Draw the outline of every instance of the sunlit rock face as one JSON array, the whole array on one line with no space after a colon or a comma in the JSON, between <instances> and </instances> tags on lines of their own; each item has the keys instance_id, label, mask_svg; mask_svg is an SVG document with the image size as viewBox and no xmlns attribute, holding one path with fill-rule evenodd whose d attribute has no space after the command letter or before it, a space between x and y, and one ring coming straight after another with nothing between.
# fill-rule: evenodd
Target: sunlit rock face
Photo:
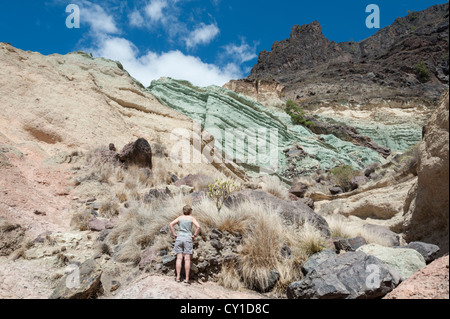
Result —
<instances>
[{"instance_id":1,"label":"sunlit rock face","mask_svg":"<svg viewBox=\"0 0 450 319\"><path fill-rule=\"evenodd\" d=\"M307 173L319 168L327 169L344 164L351 165L356 168L361 168L373 162L383 163L383 157L373 150L340 140L332 135L316 135L303 126L297 126L293 125L289 116L282 111L270 110L252 99L223 88L215 86L204 88L195 87L188 82L165 78L153 81L148 90L162 103L174 109L195 120L204 129L214 136L216 147L221 145L228 158L239 162L250 171L261 172L269 169L281 174L286 167L286 155L283 151L287 148L298 144L304 156L299 157L297 161L297 168Z\"/></svg>"}]
</instances>

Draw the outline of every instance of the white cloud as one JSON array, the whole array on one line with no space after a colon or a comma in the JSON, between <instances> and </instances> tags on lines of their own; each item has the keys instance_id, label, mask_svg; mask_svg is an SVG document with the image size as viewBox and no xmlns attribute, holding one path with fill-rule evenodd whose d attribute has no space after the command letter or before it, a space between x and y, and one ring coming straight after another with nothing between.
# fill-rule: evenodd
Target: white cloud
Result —
<instances>
[{"instance_id":1,"label":"white cloud","mask_svg":"<svg viewBox=\"0 0 450 319\"><path fill-rule=\"evenodd\" d=\"M134 11L128 16L129 22L130 25L134 27L143 27L145 23L145 21L140 12L136 10L135 11Z\"/></svg>"},{"instance_id":2,"label":"white cloud","mask_svg":"<svg viewBox=\"0 0 450 319\"><path fill-rule=\"evenodd\" d=\"M105 12L105 10L101 6L92 3L88 1L81 1L80 6L80 18L82 22L85 21L90 25L92 31L100 33L113 34L121 33L120 32L113 17Z\"/></svg>"},{"instance_id":3,"label":"white cloud","mask_svg":"<svg viewBox=\"0 0 450 319\"><path fill-rule=\"evenodd\" d=\"M257 44L256 44L252 47L248 44L244 42L244 40L243 39L241 45L231 44L229 44L224 47L225 51L224 53L232 58L236 61L240 63L244 63L252 60L258 57L256 53L256 50Z\"/></svg>"},{"instance_id":4,"label":"white cloud","mask_svg":"<svg viewBox=\"0 0 450 319\"><path fill-rule=\"evenodd\" d=\"M192 48L200 44L208 44L221 32L216 24L212 24L208 25L201 23L200 26L193 31L186 37L185 41L188 48Z\"/></svg>"},{"instance_id":5,"label":"white cloud","mask_svg":"<svg viewBox=\"0 0 450 319\"><path fill-rule=\"evenodd\" d=\"M145 12L147 16L151 18L152 22L157 22L162 21L164 17L163 10L168 7L168 5L167 1L163 0L152 0L145 8Z\"/></svg>"},{"instance_id":6,"label":"white cloud","mask_svg":"<svg viewBox=\"0 0 450 319\"><path fill-rule=\"evenodd\" d=\"M120 61L124 67L130 74L144 85L149 86L151 81L164 77L187 80L198 86L206 86L214 84L219 86L223 85L232 79L237 79L243 77L239 67L232 63L228 64L222 68L213 64L204 63L200 58L184 54L177 50L166 52L160 54L150 51L142 55L134 44L128 40L123 38L106 36L99 40L98 48L94 49L89 49L94 55Z\"/></svg>"}]
</instances>

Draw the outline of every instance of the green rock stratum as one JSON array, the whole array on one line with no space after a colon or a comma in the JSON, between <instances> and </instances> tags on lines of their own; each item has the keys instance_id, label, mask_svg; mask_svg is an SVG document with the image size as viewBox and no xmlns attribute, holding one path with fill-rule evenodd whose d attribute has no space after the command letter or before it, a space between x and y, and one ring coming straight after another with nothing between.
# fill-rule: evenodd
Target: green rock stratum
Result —
<instances>
[{"instance_id":1,"label":"green rock stratum","mask_svg":"<svg viewBox=\"0 0 450 319\"><path fill-rule=\"evenodd\" d=\"M301 158L297 163L297 168L301 171L308 172L319 168L328 169L345 164L358 168L362 168L374 162L380 163L384 161L383 157L373 150L340 140L332 135L318 136L302 126L293 125L289 116L282 111L270 110L253 100L229 90L215 86L203 88L197 87L186 81L175 80L170 78L162 78L152 82L147 90L151 93L162 103L190 117L200 124L202 128L214 136L216 147L222 146L227 156L236 161L241 161L243 166L250 171L261 172L268 169L280 173L286 168L286 157L283 150L294 145L299 145L307 155ZM239 139L244 140L243 144L239 144Z\"/></svg>"}]
</instances>

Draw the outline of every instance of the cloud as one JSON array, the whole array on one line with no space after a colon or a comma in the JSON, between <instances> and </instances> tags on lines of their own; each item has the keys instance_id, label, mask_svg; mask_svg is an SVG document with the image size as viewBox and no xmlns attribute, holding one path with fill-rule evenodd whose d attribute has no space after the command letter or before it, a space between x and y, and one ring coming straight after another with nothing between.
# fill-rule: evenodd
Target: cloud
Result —
<instances>
[{"instance_id":1,"label":"cloud","mask_svg":"<svg viewBox=\"0 0 450 319\"><path fill-rule=\"evenodd\" d=\"M168 7L168 5L167 1L163 0L152 0L145 8L145 12L148 17L153 21L151 22L158 22L163 20L164 18L163 10Z\"/></svg>"},{"instance_id":2,"label":"cloud","mask_svg":"<svg viewBox=\"0 0 450 319\"><path fill-rule=\"evenodd\" d=\"M189 49L195 47L200 44L208 44L221 32L216 24L212 24L208 25L201 23L200 26L190 33L185 39L186 45Z\"/></svg>"},{"instance_id":3,"label":"cloud","mask_svg":"<svg viewBox=\"0 0 450 319\"><path fill-rule=\"evenodd\" d=\"M257 45L259 44L255 43L253 47L248 44L242 39L240 45L233 44L229 44L225 46L224 47L225 50L223 54L224 54L230 57L235 61L239 63L244 63L252 60L258 57L256 51Z\"/></svg>"},{"instance_id":4,"label":"cloud","mask_svg":"<svg viewBox=\"0 0 450 319\"><path fill-rule=\"evenodd\" d=\"M141 55L138 49L131 41L119 37L105 36L99 39L98 47L93 49L87 49L87 51L93 52L94 56L107 58L120 61L124 67L130 74L144 85L149 86L151 81L164 77L187 80L195 85L200 86L216 85L221 86L228 82L231 79L237 79L242 77L242 73L237 65L231 63L221 67L212 64L204 63L200 58L185 54L178 50L160 53L149 51Z\"/></svg>"},{"instance_id":5,"label":"cloud","mask_svg":"<svg viewBox=\"0 0 450 319\"><path fill-rule=\"evenodd\" d=\"M145 21L140 12L136 10L135 10L129 14L128 17L130 26L137 27L142 27L145 25Z\"/></svg>"},{"instance_id":6,"label":"cloud","mask_svg":"<svg viewBox=\"0 0 450 319\"><path fill-rule=\"evenodd\" d=\"M113 16L109 15L101 6L92 3L88 1L82 1L79 3L80 9L80 17L82 22L87 22L90 26L91 30L98 33L115 34L120 33Z\"/></svg>"}]
</instances>

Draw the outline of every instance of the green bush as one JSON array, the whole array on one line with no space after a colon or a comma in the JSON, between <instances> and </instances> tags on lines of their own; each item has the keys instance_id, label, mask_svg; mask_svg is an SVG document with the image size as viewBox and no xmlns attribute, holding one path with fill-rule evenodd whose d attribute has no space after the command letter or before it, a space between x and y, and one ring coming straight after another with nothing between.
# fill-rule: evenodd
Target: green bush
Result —
<instances>
[{"instance_id":1,"label":"green bush","mask_svg":"<svg viewBox=\"0 0 450 319\"><path fill-rule=\"evenodd\" d=\"M430 72L427 68L426 64L422 61L420 62L419 62L416 68L416 73L418 78L420 82L425 83L429 81L430 79Z\"/></svg>"},{"instance_id":2,"label":"green bush","mask_svg":"<svg viewBox=\"0 0 450 319\"><path fill-rule=\"evenodd\" d=\"M307 127L311 127L314 126L314 122L305 119L305 114L304 110L291 100L288 100L286 104L286 112L291 118L294 124L298 125L302 125Z\"/></svg>"},{"instance_id":3,"label":"green bush","mask_svg":"<svg viewBox=\"0 0 450 319\"><path fill-rule=\"evenodd\" d=\"M330 172L336 184L340 186L343 190L347 192L351 189L350 182L350 180L354 177L359 175L361 173L357 170L354 170L352 166L346 165L345 165L333 168Z\"/></svg>"}]
</instances>

